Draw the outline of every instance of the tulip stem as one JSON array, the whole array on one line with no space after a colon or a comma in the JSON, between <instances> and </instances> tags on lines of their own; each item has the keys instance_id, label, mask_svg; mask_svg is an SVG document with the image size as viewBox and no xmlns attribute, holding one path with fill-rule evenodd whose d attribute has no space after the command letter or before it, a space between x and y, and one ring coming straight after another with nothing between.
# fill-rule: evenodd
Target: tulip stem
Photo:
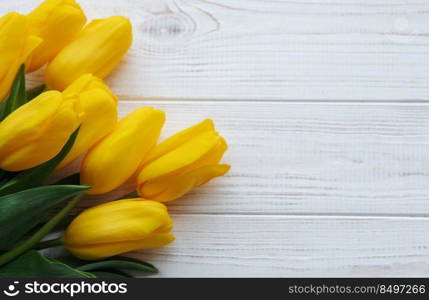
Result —
<instances>
[{"instance_id":1,"label":"tulip stem","mask_svg":"<svg viewBox=\"0 0 429 300\"><path fill-rule=\"evenodd\" d=\"M57 238L44 241L42 241L34 245L32 248L38 250L54 247L59 246L63 244L63 238L61 237Z\"/></svg>"},{"instance_id":2,"label":"tulip stem","mask_svg":"<svg viewBox=\"0 0 429 300\"><path fill-rule=\"evenodd\" d=\"M14 259L33 247L36 244L58 224L70 211L78 202L82 198L83 194L79 194L81 195L76 196L69 201L67 205L63 208L51 219L45 224L36 232L28 239L18 246L14 248L0 256L0 266L5 264Z\"/></svg>"}]
</instances>

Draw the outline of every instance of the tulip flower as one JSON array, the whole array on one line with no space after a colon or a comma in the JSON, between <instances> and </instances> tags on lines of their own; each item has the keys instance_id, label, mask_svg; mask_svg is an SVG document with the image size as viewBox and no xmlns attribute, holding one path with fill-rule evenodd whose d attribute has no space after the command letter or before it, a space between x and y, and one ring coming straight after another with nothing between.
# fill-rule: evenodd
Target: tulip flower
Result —
<instances>
[{"instance_id":1,"label":"tulip flower","mask_svg":"<svg viewBox=\"0 0 429 300\"><path fill-rule=\"evenodd\" d=\"M136 110L118 122L114 130L91 149L88 152L82 163L80 175L81 184L93 187L86 193L91 194L100 194L112 191L130 178L135 173L147 154L155 145L165 120L165 115L163 111L157 110L150 107L144 107Z\"/></svg>"},{"instance_id":2,"label":"tulip flower","mask_svg":"<svg viewBox=\"0 0 429 300\"><path fill-rule=\"evenodd\" d=\"M24 63L34 49L41 43L41 39L35 36L29 34L28 21L26 16L16 13L10 13L0 18L0 97L0 101L8 94L19 67Z\"/></svg>"},{"instance_id":3,"label":"tulip flower","mask_svg":"<svg viewBox=\"0 0 429 300\"><path fill-rule=\"evenodd\" d=\"M114 129L117 121L117 98L109 88L104 84L102 80L90 74L86 74L77 80L64 90L63 94L65 99L77 97L77 105L81 118L81 124L80 129L72 148L65 158L57 167L59 169L67 165L86 151Z\"/></svg>"},{"instance_id":4,"label":"tulip flower","mask_svg":"<svg viewBox=\"0 0 429 300\"><path fill-rule=\"evenodd\" d=\"M118 102L118 98L109 88L104 82L103 80L93 75L88 73L81 76L74 81L63 91L63 95L76 95L81 93L85 91L96 89L101 89L110 95L111 99L116 103Z\"/></svg>"},{"instance_id":5,"label":"tulip flower","mask_svg":"<svg viewBox=\"0 0 429 300\"><path fill-rule=\"evenodd\" d=\"M80 122L78 114L75 108L75 104L73 100L65 101L61 93L57 91L49 91L42 94L13 112L4 119L0 124L0 168L10 171L19 171L34 167L52 158L58 153L68 140L70 136L77 128Z\"/></svg>"},{"instance_id":6,"label":"tulip flower","mask_svg":"<svg viewBox=\"0 0 429 300\"><path fill-rule=\"evenodd\" d=\"M84 13L78 4L73 0L46 0L41 4L28 15L30 34L40 37L43 41L33 52L31 56L27 59L26 66L28 72L35 71L53 59L60 51L63 48L74 39L86 23L86 18Z\"/></svg>"},{"instance_id":7,"label":"tulip flower","mask_svg":"<svg viewBox=\"0 0 429 300\"><path fill-rule=\"evenodd\" d=\"M202 185L215 177L224 175L230 169L229 165L219 163L224 153L227 149L227 145L224 139L218 135L211 120L206 120L198 124L176 134L159 144L147 157L137 178L137 188L140 196L146 199L164 202L170 201L179 198L193 188Z\"/></svg>"},{"instance_id":8,"label":"tulip flower","mask_svg":"<svg viewBox=\"0 0 429 300\"><path fill-rule=\"evenodd\" d=\"M134 198L109 202L104 204L87 209L75 218L71 223L67 229L64 236L64 246L74 255L85 260L97 260L127 252L136 250L161 247L173 241L174 237L170 232L172 229L173 224L165 206L159 202L149 201L145 201L140 198Z\"/></svg>"},{"instance_id":9,"label":"tulip flower","mask_svg":"<svg viewBox=\"0 0 429 300\"><path fill-rule=\"evenodd\" d=\"M132 31L131 24L127 18L118 16L114 16L106 19L95 20L86 26L72 42L62 49L59 53L50 63L47 68L45 76L47 85L52 89L63 90L72 82L83 74L90 73L102 79L108 75L120 61L127 51L131 44L132 40Z\"/></svg>"}]
</instances>

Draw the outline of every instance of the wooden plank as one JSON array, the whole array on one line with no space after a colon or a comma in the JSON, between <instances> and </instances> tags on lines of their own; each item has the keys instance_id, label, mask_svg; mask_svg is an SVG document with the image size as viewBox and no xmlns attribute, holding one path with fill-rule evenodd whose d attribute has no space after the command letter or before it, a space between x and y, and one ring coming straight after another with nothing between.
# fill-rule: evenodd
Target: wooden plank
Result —
<instances>
[{"instance_id":1,"label":"wooden plank","mask_svg":"<svg viewBox=\"0 0 429 300\"><path fill-rule=\"evenodd\" d=\"M425 277L429 271L429 238L427 232L429 228L428 218L313 217L256 216L174 215L176 242L164 248L139 253L132 255L153 262L161 270L160 277L226 277L230 276L251 277L320 277L360 277L364 276Z\"/></svg>"},{"instance_id":2,"label":"wooden plank","mask_svg":"<svg viewBox=\"0 0 429 300\"><path fill-rule=\"evenodd\" d=\"M232 169L225 177L216 179L204 186L196 189L187 196L172 203L170 209L175 213L235 214L240 213L265 214L319 214L374 215L408 215L429 216L429 106L417 104L341 104L261 102L216 102L193 101L185 103L180 101L132 101L120 103L121 116L143 105L151 105L166 110L167 120L162 138L167 137L173 133L209 117L214 119L221 134L225 136L230 146L223 161L232 164Z\"/></svg>"},{"instance_id":3,"label":"wooden plank","mask_svg":"<svg viewBox=\"0 0 429 300\"><path fill-rule=\"evenodd\" d=\"M188 99L260 99L283 100L429 100L429 51L429 2L425 0L408 1L396 0L365 1L361 0L339 1L314 0L303 3L298 1L214 0L117 0L102 1L78 0L90 17L104 17L114 14L126 15L132 19L135 39L133 47L122 65L108 80L116 92L124 99L161 98ZM39 1L31 0L18 0L0 2L0 13L15 9L26 13ZM32 79L33 83L41 81L41 72Z\"/></svg>"}]
</instances>

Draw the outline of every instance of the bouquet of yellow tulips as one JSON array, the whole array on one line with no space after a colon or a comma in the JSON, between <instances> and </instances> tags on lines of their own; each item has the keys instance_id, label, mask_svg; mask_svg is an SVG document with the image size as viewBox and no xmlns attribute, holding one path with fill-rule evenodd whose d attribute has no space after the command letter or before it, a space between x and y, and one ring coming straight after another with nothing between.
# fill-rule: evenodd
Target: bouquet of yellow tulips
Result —
<instances>
[{"instance_id":1,"label":"bouquet of yellow tulips","mask_svg":"<svg viewBox=\"0 0 429 300\"><path fill-rule=\"evenodd\" d=\"M216 132L213 122L207 119L158 143L158 139L166 118L163 111L150 107L141 107L118 121L118 99L103 80L123 58L132 43L132 25L126 17L114 16L88 23L84 12L74 0L46 0L29 14L9 13L0 18L0 127L0 277L128 277L127 270L138 270L149 274L156 272L156 268L148 263L123 256L126 252L163 246L175 240L172 234L173 222L164 203L177 199L192 189L226 173L231 166L219 162L227 148L225 140ZM124 199L111 201L85 210L76 216L72 210L84 195L102 195L116 190L131 180L136 191ZM46 84L29 90L25 87L25 74L43 68ZM52 173L71 165L77 165L75 173L52 183ZM41 249L63 246L65 250L61 256L50 257Z\"/></svg>"}]
</instances>

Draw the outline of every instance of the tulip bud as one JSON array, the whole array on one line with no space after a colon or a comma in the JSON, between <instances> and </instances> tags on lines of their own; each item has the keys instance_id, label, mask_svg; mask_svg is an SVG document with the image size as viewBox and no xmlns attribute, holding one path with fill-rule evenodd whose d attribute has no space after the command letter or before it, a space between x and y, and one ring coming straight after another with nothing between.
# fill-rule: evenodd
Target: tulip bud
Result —
<instances>
[{"instance_id":1,"label":"tulip bud","mask_svg":"<svg viewBox=\"0 0 429 300\"><path fill-rule=\"evenodd\" d=\"M66 99L76 97L77 104L77 108L81 117L81 124L80 129L72 148L65 158L57 167L59 169L67 165L86 151L114 129L117 121L117 98L109 88L105 85L101 79L97 78L90 74L86 74L77 80L64 90L63 94Z\"/></svg>"},{"instance_id":2,"label":"tulip bud","mask_svg":"<svg viewBox=\"0 0 429 300\"><path fill-rule=\"evenodd\" d=\"M78 4L73 0L45 0L42 4L28 14L30 34L40 37L43 41L33 52L26 62L27 71L31 72L38 69L54 58L60 51L63 48L74 39L86 23L86 18L84 13Z\"/></svg>"},{"instance_id":3,"label":"tulip bud","mask_svg":"<svg viewBox=\"0 0 429 300\"><path fill-rule=\"evenodd\" d=\"M0 101L8 94L17 72L20 67L35 48L41 43L41 39L33 35L29 35L28 26L28 20L26 16L16 13L10 13L0 18L0 97Z\"/></svg>"},{"instance_id":4,"label":"tulip bud","mask_svg":"<svg viewBox=\"0 0 429 300\"><path fill-rule=\"evenodd\" d=\"M42 94L13 112L4 119L0 124L0 168L10 171L19 171L34 167L49 160L55 156L67 142L71 134L76 130L79 125L79 117L76 111L74 101L65 101L59 91L49 91Z\"/></svg>"},{"instance_id":5,"label":"tulip bud","mask_svg":"<svg viewBox=\"0 0 429 300\"><path fill-rule=\"evenodd\" d=\"M74 255L85 260L97 260L127 252L144 249L161 247L173 241L174 237L170 232L173 225L170 217L165 206L160 203L152 201L143 201L143 199L136 198L109 202L86 210L76 217L71 223L67 229L64 236L64 246Z\"/></svg>"},{"instance_id":6,"label":"tulip bud","mask_svg":"<svg viewBox=\"0 0 429 300\"><path fill-rule=\"evenodd\" d=\"M165 115L163 111L157 110L150 107L144 107L136 110L118 122L113 132L108 135L92 148L89 151L82 164L80 173L81 183L93 187L86 193L91 194L100 194L109 192L118 187L131 177L135 173L147 154L155 145L165 120Z\"/></svg>"},{"instance_id":7,"label":"tulip bud","mask_svg":"<svg viewBox=\"0 0 429 300\"><path fill-rule=\"evenodd\" d=\"M118 16L114 16L106 19L95 20L88 24L71 43L61 50L57 56L51 61L47 68L45 76L47 85L52 89L63 90L72 82L83 74L90 73L100 78L106 77L120 61L127 51L131 44L132 40L132 31L131 24L127 18Z\"/></svg>"},{"instance_id":8,"label":"tulip bud","mask_svg":"<svg viewBox=\"0 0 429 300\"><path fill-rule=\"evenodd\" d=\"M211 120L205 120L205 121L178 133L161 143L150 153L145 161L137 179L138 191L141 197L152 200L164 202L170 201L179 198L194 187L202 185L215 177L224 175L230 169L229 165L219 163L224 153L227 149L227 145L224 139L218 135Z\"/></svg>"},{"instance_id":9,"label":"tulip bud","mask_svg":"<svg viewBox=\"0 0 429 300\"><path fill-rule=\"evenodd\" d=\"M110 95L111 99L116 103L118 102L118 98L109 88L104 82L103 80L93 75L88 73L81 76L74 81L63 91L63 95L76 95L81 93L85 91L96 89L101 89Z\"/></svg>"}]
</instances>

